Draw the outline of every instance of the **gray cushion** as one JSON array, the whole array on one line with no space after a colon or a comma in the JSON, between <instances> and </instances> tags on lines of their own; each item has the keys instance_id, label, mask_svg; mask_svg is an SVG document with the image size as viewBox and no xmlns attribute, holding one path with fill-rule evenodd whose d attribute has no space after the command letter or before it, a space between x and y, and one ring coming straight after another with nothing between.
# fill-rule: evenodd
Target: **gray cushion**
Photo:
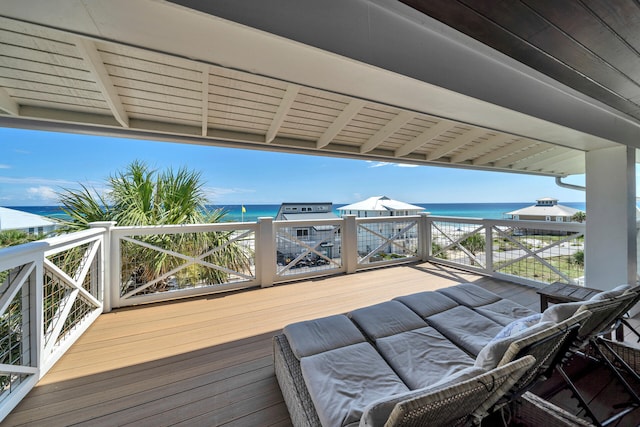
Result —
<instances>
[{"instance_id":1,"label":"gray cushion","mask_svg":"<svg viewBox=\"0 0 640 427\"><path fill-rule=\"evenodd\" d=\"M463 283L458 285L441 289L437 291L449 297L462 305L470 307L477 307L493 303L502 299L499 295L486 290L476 285L469 283Z\"/></svg>"},{"instance_id":2,"label":"gray cushion","mask_svg":"<svg viewBox=\"0 0 640 427\"><path fill-rule=\"evenodd\" d=\"M507 299L503 299L493 303L476 307L475 310L479 313L502 325L506 325L510 323L515 319L524 318L536 314L536 312Z\"/></svg>"},{"instance_id":3,"label":"gray cushion","mask_svg":"<svg viewBox=\"0 0 640 427\"><path fill-rule=\"evenodd\" d=\"M381 426L385 424L394 408L397 403L410 399L417 398L443 389L451 385L457 384L478 376L484 374L486 370L476 367L469 367L457 372L456 374L443 378L442 380L427 387L379 400L367 406L360 422L360 427L369 426Z\"/></svg>"},{"instance_id":4,"label":"gray cushion","mask_svg":"<svg viewBox=\"0 0 640 427\"><path fill-rule=\"evenodd\" d=\"M466 367L473 366L475 360L468 355L432 327L427 327L389 336L376 340L376 345L381 354L410 389L418 389L435 383L446 377L451 375Z\"/></svg>"},{"instance_id":5,"label":"gray cushion","mask_svg":"<svg viewBox=\"0 0 640 427\"><path fill-rule=\"evenodd\" d=\"M553 326L554 322L540 322L530 327L515 334L506 336L506 337L490 341L479 353L475 361L475 366L490 370L498 366L509 346L515 341L527 337Z\"/></svg>"},{"instance_id":6,"label":"gray cushion","mask_svg":"<svg viewBox=\"0 0 640 427\"><path fill-rule=\"evenodd\" d=\"M548 307L542 314L541 322L545 322L549 321L557 323L561 322L569 318L574 315L579 308L585 304L585 302L569 302L567 303L562 303L553 305Z\"/></svg>"},{"instance_id":7,"label":"gray cushion","mask_svg":"<svg viewBox=\"0 0 640 427\"><path fill-rule=\"evenodd\" d=\"M327 317L306 321L296 323L285 326L283 332L287 338L294 354L299 359L308 356L337 348L367 341L366 339L353 323L345 315L336 315Z\"/></svg>"},{"instance_id":8,"label":"gray cushion","mask_svg":"<svg viewBox=\"0 0 640 427\"><path fill-rule=\"evenodd\" d=\"M432 315L449 309L459 305L457 302L442 294L434 291L428 291L394 298L409 307L413 311L417 313L420 317L425 318Z\"/></svg>"},{"instance_id":9,"label":"gray cushion","mask_svg":"<svg viewBox=\"0 0 640 427\"><path fill-rule=\"evenodd\" d=\"M504 326L495 322L467 307L459 306L444 312L431 316L426 319L429 324L433 326L441 333L450 340L470 354L475 356Z\"/></svg>"},{"instance_id":10,"label":"gray cushion","mask_svg":"<svg viewBox=\"0 0 640 427\"><path fill-rule=\"evenodd\" d=\"M627 284L623 284L616 287L610 290L605 291L595 294L588 300L593 301L602 301L607 299L614 298L623 294L627 290L631 288L631 286Z\"/></svg>"},{"instance_id":11,"label":"gray cushion","mask_svg":"<svg viewBox=\"0 0 640 427\"><path fill-rule=\"evenodd\" d=\"M375 401L396 394L403 393L409 390L388 365L369 343L361 343L339 348L300 359L302 374L319 417L323 426L343 426L358 421L361 417L366 406Z\"/></svg>"},{"instance_id":12,"label":"gray cushion","mask_svg":"<svg viewBox=\"0 0 640 427\"><path fill-rule=\"evenodd\" d=\"M426 322L406 306L398 301L388 301L386 302L355 310L348 314L351 318L364 332L368 337L375 341L379 338L427 326Z\"/></svg>"}]
</instances>

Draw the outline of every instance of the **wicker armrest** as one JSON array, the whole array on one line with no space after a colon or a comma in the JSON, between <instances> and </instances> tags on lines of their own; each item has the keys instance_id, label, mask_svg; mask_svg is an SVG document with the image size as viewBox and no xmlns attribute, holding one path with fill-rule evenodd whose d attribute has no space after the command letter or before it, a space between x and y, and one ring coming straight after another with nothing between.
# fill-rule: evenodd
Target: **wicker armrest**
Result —
<instances>
[{"instance_id":1,"label":"wicker armrest","mask_svg":"<svg viewBox=\"0 0 640 427\"><path fill-rule=\"evenodd\" d=\"M438 426L452 426L476 424L487 415L491 407L507 393L524 373L534 364L535 360L532 356L527 356L460 383L455 384L443 389L397 403L384 427L413 426L419 425Z\"/></svg>"}]
</instances>

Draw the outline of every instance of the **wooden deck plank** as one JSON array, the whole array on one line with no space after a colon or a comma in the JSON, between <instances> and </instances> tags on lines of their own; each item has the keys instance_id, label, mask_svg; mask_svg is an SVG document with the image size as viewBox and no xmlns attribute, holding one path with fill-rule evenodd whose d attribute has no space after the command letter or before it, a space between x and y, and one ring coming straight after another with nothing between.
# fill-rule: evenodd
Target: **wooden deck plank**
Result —
<instances>
[{"instance_id":1,"label":"wooden deck plank","mask_svg":"<svg viewBox=\"0 0 640 427\"><path fill-rule=\"evenodd\" d=\"M430 264L415 264L298 282L266 288L121 309L101 316L4 421L3 425L44 425L51 426L74 425L219 425L242 426L269 425L289 426L290 420L273 372L272 336L292 322L340 313L388 300L396 296L440 288L463 282L472 282L535 310L539 310L539 299L535 289Z\"/></svg>"}]
</instances>

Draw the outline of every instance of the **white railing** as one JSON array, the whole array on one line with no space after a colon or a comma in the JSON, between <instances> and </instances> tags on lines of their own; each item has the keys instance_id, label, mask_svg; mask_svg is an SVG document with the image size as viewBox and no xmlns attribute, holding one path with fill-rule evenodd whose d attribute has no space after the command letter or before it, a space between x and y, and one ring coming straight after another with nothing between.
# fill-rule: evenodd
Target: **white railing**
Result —
<instances>
[{"instance_id":1,"label":"white railing","mask_svg":"<svg viewBox=\"0 0 640 427\"><path fill-rule=\"evenodd\" d=\"M37 382L84 332L95 319L103 312L102 299L104 283L104 241L105 229L98 228L0 250L0 421L8 414Z\"/></svg>"},{"instance_id":2,"label":"white railing","mask_svg":"<svg viewBox=\"0 0 640 427\"><path fill-rule=\"evenodd\" d=\"M539 286L559 281L584 285L584 239L585 225L578 223L563 223L536 221L492 220L462 218L427 217L430 247L429 261L435 262L468 270L519 283Z\"/></svg>"},{"instance_id":3,"label":"white railing","mask_svg":"<svg viewBox=\"0 0 640 427\"><path fill-rule=\"evenodd\" d=\"M111 227L111 259L109 265L112 281L109 300L111 308L185 297L208 293L226 291L255 286L259 284L256 269L256 234L258 225L254 223L223 223L173 226Z\"/></svg>"},{"instance_id":4,"label":"white railing","mask_svg":"<svg viewBox=\"0 0 640 427\"><path fill-rule=\"evenodd\" d=\"M426 260L517 282L539 285L555 281L580 282L584 269L579 255L583 250L584 224L433 217L426 215L408 217L346 218L310 221L275 221L271 218L261 218L258 222L146 227L119 227L111 223L92 223L93 229L0 250L0 422L99 315L112 308L279 283L307 278L354 272L375 267Z\"/></svg>"}]
</instances>

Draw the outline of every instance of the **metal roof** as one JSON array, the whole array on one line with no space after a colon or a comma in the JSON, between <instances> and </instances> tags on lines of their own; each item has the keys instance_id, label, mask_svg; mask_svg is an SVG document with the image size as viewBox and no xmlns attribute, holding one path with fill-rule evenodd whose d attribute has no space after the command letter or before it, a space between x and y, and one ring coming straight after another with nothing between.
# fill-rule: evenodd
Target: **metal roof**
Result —
<instances>
[{"instance_id":1,"label":"metal roof","mask_svg":"<svg viewBox=\"0 0 640 427\"><path fill-rule=\"evenodd\" d=\"M426 209L416 205L412 205L407 203L391 199L385 196L374 196L359 202L348 205L338 208L341 211L352 211L356 210L365 211L422 211Z\"/></svg>"},{"instance_id":2,"label":"metal roof","mask_svg":"<svg viewBox=\"0 0 640 427\"><path fill-rule=\"evenodd\" d=\"M0 231L5 230L27 230L31 228L36 229L40 227L50 229L58 225L57 222L42 216L18 210L2 207L0 207Z\"/></svg>"},{"instance_id":3,"label":"metal roof","mask_svg":"<svg viewBox=\"0 0 640 427\"><path fill-rule=\"evenodd\" d=\"M535 205L508 212L504 215L536 216L549 216L551 217L560 216L570 217L581 210L573 208L567 206L559 205L546 206L542 205Z\"/></svg>"}]
</instances>

